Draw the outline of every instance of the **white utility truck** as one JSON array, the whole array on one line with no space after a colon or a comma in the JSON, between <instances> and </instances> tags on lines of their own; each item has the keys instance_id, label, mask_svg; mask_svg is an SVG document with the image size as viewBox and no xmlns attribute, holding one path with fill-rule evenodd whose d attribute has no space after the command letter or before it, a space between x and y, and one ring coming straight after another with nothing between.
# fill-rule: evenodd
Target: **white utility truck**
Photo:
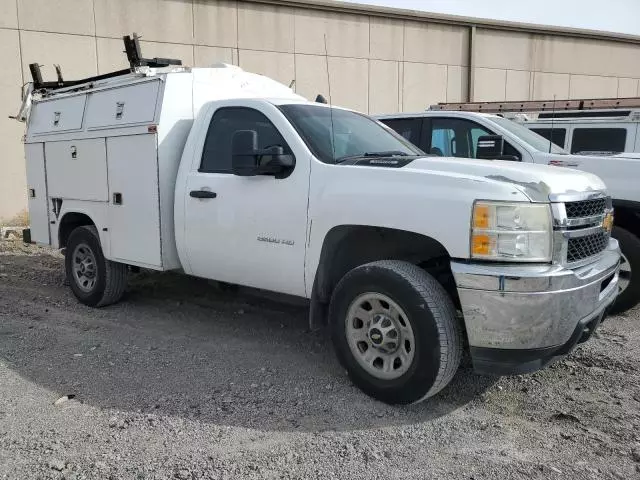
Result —
<instances>
[{"instance_id":1,"label":"white utility truck","mask_svg":"<svg viewBox=\"0 0 640 480\"><path fill-rule=\"evenodd\" d=\"M318 327L327 319L337 355L354 382L369 395L389 403L411 403L435 394L450 382L468 345L477 372L503 374L531 372L566 354L591 336L617 295L619 252L617 241L610 238L611 201L601 180L594 175L543 166L426 157L420 150L382 124L360 113L307 101L279 83L234 67L185 68L160 59L140 59L135 39L126 38L132 70L80 81L42 83L37 64L19 117L28 122L25 140L32 241L66 250L66 271L73 293L83 304L100 307L119 301L132 266L155 270L181 270L184 274L309 298L311 326Z\"/></svg>"},{"instance_id":2,"label":"white utility truck","mask_svg":"<svg viewBox=\"0 0 640 480\"><path fill-rule=\"evenodd\" d=\"M610 155L571 155L560 147L518 123L505 118L504 110L510 105L515 109L520 108L523 104L516 102L499 103L439 104L424 112L384 115L377 118L429 154L439 156L489 160L508 160L519 164L532 163L573 168L595 174L605 182L607 189L613 198L612 203L615 210L615 218L612 236L619 241L622 257L618 298L610 311L620 313L635 306L640 300L640 274L632 274L640 269L640 192L636 179L640 170L640 157L632 154ZM598 218L602 218L599 212L584 211L576 214L593 214Z\"/></svg>"}]
</instances>

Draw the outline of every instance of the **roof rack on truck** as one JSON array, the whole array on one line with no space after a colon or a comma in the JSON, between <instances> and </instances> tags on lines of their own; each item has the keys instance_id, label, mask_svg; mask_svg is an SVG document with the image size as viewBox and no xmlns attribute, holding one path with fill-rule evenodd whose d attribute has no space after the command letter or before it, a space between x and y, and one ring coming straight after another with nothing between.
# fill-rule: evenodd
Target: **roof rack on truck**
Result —
<instances>
[{"instance_id":1,"label":"roof rack on truck","mask_svg":"<svg viewBox=\"0 0 640 480\"><path fill-rule=\"evenodd\" d=\"M430 110L462 111L492 113L525 112L529 112L546 111L551 112L585 110L596 110L627 109L640 108L640 97L627 98L552 100L517 101L485 102L449 103L440 103L430 106Z\"/></svg>"},{"instance_id":2,"label":"roof rack on truck","mask_svg":"<svg viewBox=\"0 0 640 480\"><path fill-rule=\"evenodd\" d=\"M162 58L156 58L148 59L142 57L139 41L139 36L134 32L132 36L127 35L123 37L126 55L131 68L76 80L64 80L61 69L59 65L55 65L57 80L47 82L43 81L40 64L36 63L29 64L29 67L33 82L33 90L54 90L77 86L97 81L129 74L133 72L140 67L160 68L174 65L178 66L182 65L182 61L178 59Z\"/></svg>"},{"instance_id":3,"label":"roof rack on truck","mask_svg":"<svg viewBox=\"0 0 640 480\"><path fill-rule=\"evenodd\" d=\"M37 100L94 88L110 84L112 79L119 83L128 81L133 78L170 71L168 67L183 68L181 59L161 58L146 58L142 57L139 40L140 38L135 32L131 35L123 36L124 48L124 53L126 53L130 68L81 79L69 80L64 80L60 65L54 65L57 77L56 81L43 81L41 66L37 63L28 64L33 81L23 84L22 93L22 104L17 114L8 117L23 122L28 122L33 99Z\"/></svg>"}]
</instances>

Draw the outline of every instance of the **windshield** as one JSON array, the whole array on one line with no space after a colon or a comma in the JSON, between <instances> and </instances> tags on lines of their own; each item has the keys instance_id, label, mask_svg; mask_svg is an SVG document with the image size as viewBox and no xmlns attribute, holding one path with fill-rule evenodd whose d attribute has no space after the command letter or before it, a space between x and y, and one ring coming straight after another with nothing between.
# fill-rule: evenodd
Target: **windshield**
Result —
<instances>
[{"instance_id":1,"label":"windshield","mask_svg":"<svg viewBox=\"0 0 640 480\"><path fill-rule=\"evenodd\" d=\"M503 117L496 116L489 119L530 145L535 149L541 152L564 154L569 154L564 149L552 143L548 140L540 135L517 123Z\"/></svg>"},{"instance_id":2,"label":"windshield","mask_svg":"<svg viewBox=\"0 0 640 480\"><path fill-rule=\"evenodd\" d=\"M279 107L296 129L315 156L320 160L326 163L338 163L348 158L364 156L422 156L424 153L392 130L365 115L350 111L318 105L298 104L290 104Z\"/></svg>"}]
</instances>

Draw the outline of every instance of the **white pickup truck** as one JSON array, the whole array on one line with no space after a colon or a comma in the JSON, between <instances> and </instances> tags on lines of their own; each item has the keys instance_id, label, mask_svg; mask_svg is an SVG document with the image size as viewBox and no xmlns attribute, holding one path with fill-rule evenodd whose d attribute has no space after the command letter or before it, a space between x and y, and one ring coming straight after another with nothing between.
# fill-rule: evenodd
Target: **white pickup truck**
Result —
<instances>
[{"instance_id":1,"label":"white pickup truck","mask_svg":"<svg viewBox=\"0 0 640 480\"><path fill-rule=\"evenodd\" d=\"M635 306L640 300L640 273L634 275L633 271L640 272L640 191L637 185L637 176L640 165L640 159L632 154L614 155L572 155L543 137L523 126L499 115L466 111L447 110L450 104L439 104L431 111L386 115L377 118L426 152L438 156L491 160L500 159L516 162L541 164L572 168L595 174L604 181L611 196L615 214L612 236L619 241L622 255L618 298L610 311L617 313L623 312ZM451 104L451 108L471 108L476 104Z\"/></svg>"},{"instance_id":2,"label":"white pickup truck","mask_svg":"<svg viewBox=\"0 0 640 480\"><path fill-rule=\"evenodd\" d=\"M141 66L117 75L54 85L42 84L36 74L19 117L28 123L25 142L32 241L66 250L66 271L73 293L83 304L99 307L115 303L122 297L131 267L181 271L185 274L308 298L312 326L328 322L337 355L355 384L368 394L387 403L412 403L433 395L447 385L456 372L464 348L469 348L476 371L496 374L529 373L568 353L592 334L616 297L620 254L616 240L609 238L611 202L602 182L594 175L544 166L426 157L420 150L382 124L362 114L305 100L280 83L232 67L198 68Z\"/></svg>"}]
</instances>

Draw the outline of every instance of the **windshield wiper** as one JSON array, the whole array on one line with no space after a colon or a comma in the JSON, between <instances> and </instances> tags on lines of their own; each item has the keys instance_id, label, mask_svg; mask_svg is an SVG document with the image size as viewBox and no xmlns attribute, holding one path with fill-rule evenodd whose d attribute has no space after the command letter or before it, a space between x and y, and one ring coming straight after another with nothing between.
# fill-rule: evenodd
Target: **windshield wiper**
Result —
<instances>
[{"instance_id":1,"label":"windshield wiper","mask_svg":"<svg viewBox=\"0 0 640 480\"><path fill-rule=\"evenodd\" d=\"M361 154L344 156L336 159L336 163L340 163L350 159L363 158L369 158L373 157L378 158L390 157L401 156L410 156L408 153L400 151L382 151L380 152L366 152Z\"/></svg>"}]
</instances>

